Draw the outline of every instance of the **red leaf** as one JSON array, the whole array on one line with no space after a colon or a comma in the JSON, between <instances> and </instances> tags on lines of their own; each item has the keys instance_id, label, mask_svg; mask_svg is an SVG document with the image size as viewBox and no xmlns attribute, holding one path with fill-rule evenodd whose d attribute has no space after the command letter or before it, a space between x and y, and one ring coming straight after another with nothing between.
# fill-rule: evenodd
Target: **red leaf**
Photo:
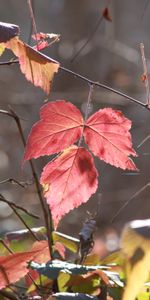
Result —
<instances>
[{"instance_id":1,"label":"red leaf","mask_svg":"<svg viewBox=\"0 0 150 300\"><path fill-rule=\"evenodd\" d=\"M32 158L36 158L43 155L48 155L56 153L71 145L78 140L82 133L83 119L81 114L79 110L72 104L63 100L52 102L43 106L40 111L40 120L34 125L28 138L26 149L25 148L24 161Z\"/></svg>"},{"instance_id":2,"label":"red leaf","mask_svg":"<svg viewBox=\"0 0 150 300\"><path fill-rule=\"evenodd\" d=\"M40 42L32 48L36 50L39 51L49 46L48 42L46 41L42 41Z\"/></svg>"},{"instance_id":3,"label":"red leaf","mask_svg":"<svg viewBox=\"0 0 150 300\"><path fill-rule=\"evenodd\" d=\"M15 37L6 43L6 48L11 49L16 56L18 57L22 73L25 74L26 79L32 82L35 86L39 86L40 87L48 94L50 90L50 85L52 81L55 72L57 72L59 67L59 63L47 57L41 53L38 52L28 45L24 43L16 37Z\"/></svg>"},{"instance_id":4,"label":"red leaf","mask_svg":"<svg viewBox=\"0 0 150 300\"><path fill-rule=\"evenodd\" d=\"M47 262L50 258L50 256L48 246L48 242L44 240L45 241L39 241L34 243L32 247L31 251L25 252L16 253L7 255L8 256L1 256L0 259L0 289L4 288L5 287L11 283L13 283L17 281L28 273L29 269L27 268L28 264L31 260L34 260L39 263ZM57 247L58 251L62 251L63 250Z\"/></svg>"},{"instance_id":5,"label":"red leaf","mask_svg":"<svg viewBox=\"0 0 150 300\"><path fill-rule=\"evenodd\" d=\"M50 207L55 225L57 227L59 220L67 213L74 208L86 202L92 194L96 191L98 183L97 180L97 171L94 165L93 159L90 153L86 149L82 148L78 148L76 145L65 150L61 155L51 162L46 165L41 176L41 183L45 189L44 194Z\"/></svg>"},{"instance_id":6,"label":"red leaf","mask_svg":"<svg viewBox=\"0 0 150 300\"><path fill-rule=\"evenodd\" d=\"M110 14L109 9L108 7L105 7L102 13L103 16L107 21L112 22L112 18Z\"/></svg>"},{"instance_id":7,"label":"red leaf","mask_svg":"<svg viewBox=\"0 0 150 300\"><path fill-rule=\"evenodd\" d=\"M136 170L136 167L132 160L127 156L131 155L136 156L136 153L132 147L131 135L130 135L129 131L131 127L131 121L124 117L120 111L116 111L110 108L106 108L98 111L94 114L87 120L85 129L84 134L85 140L89 147L92 152L101 159L110 164L117 167L124 169Z\"/></svg>"},{"instance_id":8,"label":"red leaf","mask_svg":"<svg viewBox=\"0 0 150 300\"><path fill-rule=\"evenodd\" d=\"M49 33L44 33L40 32L36 34L31 35L33 36L31 37L35 40L39 40L38 41L45 39L49 39L48 38L50 39L55 38L59 38L60 35L59 34Z\"/></svg>"}]
</instances>

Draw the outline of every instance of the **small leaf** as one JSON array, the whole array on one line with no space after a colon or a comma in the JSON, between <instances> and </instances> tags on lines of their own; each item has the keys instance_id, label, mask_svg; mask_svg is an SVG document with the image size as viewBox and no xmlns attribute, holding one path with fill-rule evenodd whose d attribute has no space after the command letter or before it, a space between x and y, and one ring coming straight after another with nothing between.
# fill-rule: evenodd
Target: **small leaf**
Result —
<instances>
[{"instance_id":1,"label":"small leaf","mask_svg":"<svg viewBox=\"0 0 150 300\"><path fill-rule=\"evenodd\" d=\"M38 271L41 274L46 276L51 279L56 279L58 276L60 272L63 272L74 275L85 274L91 271L100 270L104 268L105 270L105 267L101 266L87 266L78 264L70 263L69 263L65 261L54 260L52 261L51 261L46 264L39 264L35 262L31 262L30 265L31 268ZM114 276L119 274L114 272L104 271L108 277ZM106 268L107 270L107 267Z\"/></svg>"},{"instance_id":2,"label":"small leaf","mask_svg":"<svg viewBox=\"0 0 150 300\"><path fill-rule=\"evenodd\" d=\"M43 155L48 155L56 153L71 145L76 142L82 133L83 118L79 110L71 103L67 102L63 100L52 102L45 105L40 109L40 120L34 125L28 138L26 149L25 148L24 161L32 158L36 158Z\"/></svg>"},{"instance_id":3,"label":"small leaf","mask_svg":"<svg viewBox=\"0 0 150 300\"><path fill-rule=\"evenodd\" d=\"M58 38L61 36L59 34L49 33L44 33L40 32L36 34L31 35L33 36L31 37L35 40L36 40L40 41L48 38L52 39L53 38Z\"/></svg>"},{"instance_id":4,"label":"small leaf","mask_svg":"<svg viewBox=\"0 0 150 300\"><path fill-rule=\"evenodd\" d=\"M0 46L0 57L2 55L5 49L5 44L1 43Z\"/></svg>"},{"instance_id":5,"label":"small leaf","mask_svg":"<svg viewBox=\"0 0 150 300\"><path fill-rule=\"evenodd\" d=\"M8 23L0 22L0 43L4 43L8 41L16 36L18 36L20 32L19 26L16 26L18 25Z\"/></svg>"},{"instance_id":6,"label":"small leaf","mask_svg":"<svg viewBox=\"0 0 150 300\"><path fill-rule=\"evenodd\" d=\"M42 41L40 42L32 48L36 50L39 51L40 51L49 46L48 42L46 41Z\"/></svg>"},{"instance_id":7,"label":"small leaf","mask_svg":"<svg viewBox=\"0 0 150 300\"><path fill-rule=\"evenodd\" d=\"M11 231L5 234L5 238L10 242L16 240L21 241L26 239L31 238L31 235L28 229L20 229L22 230L12 231ZM32 232L34 232L38 238L39 239L43 239L45 235L45 239L46 237L46 228L44 227L34 227L36 228L31 228Z\"/></svg>"},{"instance_id":8,"label":"small leaf","mask_svg":"<svg viewBox=\"0 0 150 300\"><path fill-rule=\"evenodd\" d=\"M48 296L50 297L46 299L49 300L57 300L55 299L60 300L98 300L99 298L95 296L91 296L87 294L79 293L69 293L63 292L65 293L58 293L51 295L53 296Z\"/></svg>"},{"instance_id":9,"label":"small leaf","mask_svg":"<svg viewBox=\"0 0 150 300\"><path fill-rule=\"evenodd\" d=\"M40 183L46 187L44 193L44 195L50 207L55 225L57 227L59 220L67 213L71 210L88 201L89 197L96 191L98 183L97 178L97 171L94 165L93 159L90 153L86 149L82 148L78 148L76 145L67 149L59 156L51 162L47 164L44 168L41 176Z\"/></svg>"},{"instance_id":10,"label":"small leaf","mask_svg":"<svg viewBox=\"0 0 150 300\"><path fill-rule=\"evenodd\" d=\"M58 72L59 64L59 63L45 56L45 55L38 52L28 45L23 42L17 38L12 38L11 40L6 43L6 48L12 50L14 54L18 57L21 71L25 75L26 79L33 83L36 86L38 86L42 88L45 92L45 93L49 94L50 88L51 83L54 75L54 73Z\"/></svg>"},{"instance_id":11,"label":"small leaf","mask_svg":"<svg viewBox=\"0 0 150 300\"><path fill-rule=\"evenodd\" d=\"M116 167L119 167L125 170L126 169L133 170L137 170L135 165L129 156L131 155L136 156L136 153L132 147L131 135L130 135L129 131L131 127L131 121L124 117L122 113L119 111L114 110L110 108L101 109L94 114L87 120L85 129L84 134L85 140L89 147L92 152L102 160Z\"/></svg>"},{"instance_id":12,"label":"small leaf","mask_svg":"<svg viewBox=\"0 0 150 300\"><path fill-rule=\"evenodd\" d=\"M110 14L109 9L108 7L105 7L102 13L103 16L107 21L112 22L112 18Z\"/></svg>"},{"instance_id":13,"label":"small leaf","mask_svg":"<svg viewBox=\"0 0 150 300\"><path fill-rule=\"evenodd\" d=\"M52 236L53 234L53 240L56 242L60 242L62 244L68 249L75 253L77 253L79 247L79 243L80 243L79 239L74 238L68 235L63 234L57 231L53 231Z\"/></svg>"}]
</instances>

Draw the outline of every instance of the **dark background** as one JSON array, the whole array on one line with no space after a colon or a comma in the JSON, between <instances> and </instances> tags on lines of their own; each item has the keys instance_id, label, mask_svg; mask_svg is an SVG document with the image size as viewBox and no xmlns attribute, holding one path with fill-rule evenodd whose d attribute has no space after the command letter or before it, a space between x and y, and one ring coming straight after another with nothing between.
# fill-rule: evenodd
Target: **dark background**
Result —
<instances>
[{"instance_id":1,"label":"dark background","mask_svg":"<svg viewBox=\"0 0 150 300\"><path fill-rule=\"evenodd\" d=\"M141 81L141 76L143 69L140 51L140 42L144 43L148 69L150 71L150 5L148 0L142 0L122 1L118 0L110 1L86 0L35 0L33 6L38 31L61 34L60 42L44 51L47 55L59 61L64 66L93 80L109 85L114 88L122 91L144 102L146 101L146 94L144 85ZM100 88L95 87L92 98L91 113L103 107L111 107L122 110L126 117L132 120L133 124L131 132L132 134L134 147L139 156L134 160L140 171L136 174L122 171L96 159L96 164L99 171L99 187L97 193L85 204L69 213L60 223L59 230L77 236L87 215L87 211L93 213L97 212L99 202L99 212L96 218L100 231L106 228L106 232L114 230L120 232L125 222L132 219L141 219L150 217L149 200L149 187L133 199L119 215L111 225L110 222L113 216L124 203L149 182L149 171L150 143L149 139L142 147L138 148L139 143L150 133L149 127L150 115L149 111L124 98ZM20 71L18 65L0 66L0 108L7 110L9 105L23 118L22 124L25 136L27 137L33 123L39 119L39 109L47 97L40 89L35 87L27 81ZM10 177L22 181L32 181L32 175L28 163L21 169L21 162L23 155L23 146L14 120L5 115L0 115L0 181ZM55 77L49 100L64 99L76 104L84 113L89 89L87 83L60 71ZM1 0L0 7L0 21L18 24L21 30L21 39L30 43L31 21L26 0ZM43 225L43 218L34 184L30 185L25 189L9 184L0 184L0 191L7 199L29 208L40 215L40 222L34 223L30 218L26 219L31 226ZM0 232L19 229L23 227L7 205L0 203ZM99 19L103 9L108 5L113 22L103 20L90 41L78 57L72 63L71 59L92 33ZM44 165L49 159L43 158L35 161L36 169L39 175ZM14 56L7 50L0 60L4 61Z\"/></svg>"}]
</instances>

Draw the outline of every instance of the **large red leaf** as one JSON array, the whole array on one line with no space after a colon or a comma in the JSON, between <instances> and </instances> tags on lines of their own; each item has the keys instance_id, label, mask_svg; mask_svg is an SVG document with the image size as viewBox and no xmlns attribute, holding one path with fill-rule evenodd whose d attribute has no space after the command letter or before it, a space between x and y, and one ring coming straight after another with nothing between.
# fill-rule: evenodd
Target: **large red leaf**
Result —
<instances>
[{"instance_id":1,"label":"large red leaf","mask_svg":"<svg viewBox=\"0 0 150 300\"><path fill-rule=\"evenodd\" d=\"M121 167L119 168L125 169L136 170L136 167L132 160L128 156L132 155L136 157L136 153L132 147L131 135L130 135L129 131L131 127L131 121L124 117L122 113L119 111L114 110L110 108L105 108L98 111L94 114L87 120L85 128L84 133L85 140L89 147L92 152L101 159L110 164L116 167Z\"/></svg>"},{"instance_id":2,"label":"large red leaf","mask_svg":"<svg viewBox=\"0 0 150 300\"><path fill-rule=\"evenodd\" d=\"M38 262L47 262L50 258L47 241L42 241L34 243L32 248L31 251L19 253L10 254L6 256L1 256L0 259L0 289L1 289L5 287L11 283L13 283L17 281L28 273L29 269L27 267L28 263L32 260L34 260Z\"/></svg>"},{"instance_id":3,"label":"large red leaf","mask_svg":"<svg viewBox=\"0 0 150 300\"><path fill-rule=\"evenodd\" d=\"M43 155L48 155L56 153L73 144L80 137L82 133L83 119L81 114L79 110L71 103L62 100L58 101L52 102L43 106L40 111L40 120L33 127L30 134L28 139L27 144L25 151L24 160L27 160L32 158L36 158Z\"/></svg>"},{"instance_id":4,"label":"large red leaf","mask_svg":"<svg viewBox=\"0 0 150 300\"><path fill-rule=\"evenodd\" d=\"M57 72L59 67L59 63L53 60L38 52L31 47L20 40L16 37L10 40L5 44L6 48L12 50L15 55L19 58L19 62L22 73L25 75L26 79L32 82L35 86L41 87L48 95L50 90L50 85L52 81L55 72Z\"/></svg>"},{"instance_id":5,"label":"large red leaf","mask_svg":"<svg viewBox=\"0 0 150 300\"><path fill-rule=\"evenodd\" d=\"M57 227L59 220L67 213L71 210L86 202L92 194L96 191L98 183L97 180L97 171L94 165L93 159L90 153L86 149L82 148L78 148L76 145L65 150L61 155L51 162L46 165L41 176L41 183L45 188L44 194L50 207L55 225Z\"/></svg>"}]
</instances>

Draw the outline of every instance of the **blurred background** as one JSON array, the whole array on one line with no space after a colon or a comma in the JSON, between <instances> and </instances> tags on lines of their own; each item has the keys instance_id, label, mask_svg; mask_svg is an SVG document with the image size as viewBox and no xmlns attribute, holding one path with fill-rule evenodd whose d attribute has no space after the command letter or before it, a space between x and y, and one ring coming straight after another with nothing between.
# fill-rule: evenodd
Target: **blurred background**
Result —
<instances>
[{"instance_id":1,"label":"blurred background","mask_svg":"<svg viewBox=\"0 0 150 300\"><path fill-rule=\"evenodd\" d=\"M124 1L116 0L112 1L92 0L32 0L38 33L39 32L60 34L60 41L44 51L47 55L61 62L62 66L66 67L91 79L108 85L138 99L144 103L146 102L146 94L145 87L141 79L143 68L140 50L140 42L144 43L148 69L150 72L150 5L148 0L140 0ZM127 221L134 219L141 219L150 217L149 195L149 186L146 187L142 193L136 193L149 183L150 170L149 166L150 150L150 139L139 148L138 147L142 140L150 134L150 115L149 111L124 98L100 88L95 87L90 108L90 114L103 107L111 107L121 110L133 123L132 129L133 145L139 156L134 161L139 169L139 173L132 173L115 168L98 159L94 160L99 171L99 187L96 194L85 204L69 213L60 223L59 230L77 237L89 212L94 215L98 211L96 218L99 234L106 242L109 251L115 250L118 246L118 235ZM0 114L0 182L10 177L20 181L31 183L24 188L8 183L0 184L0 193L7 199L27 208L40 215L40 219L37 223L31 218L24 216L28 224L35 227L44 224L42 213L32 176L28 162L22 169L21 164L24 149L14 120L7 116ZM27 137L32 126L39 118L39 110L47 98L43 92L28 82L20 71L18 64L9 66L0 66L0 109L8 110L9 104L15 110L18 115L25 120L21 121L25 137ZM60 70L54 79L53 86L48 100L65 99L75 104L84 113L85 111L89 88L86 83ZM23 41L30 43L30 39L32 26L27 1L13 0L1 0L0 21L19 25L21 32L20 36ZM4 233L8 231L23 228L23 226L6 203L0 203L0 232ZM39 177L43 167L49 159L45 157L34 161ZM112 23L103 18L100 23L102 11L107 5L112 19ZM139 194L132 199L122 212L111 222L113 217L126 201L133 197L135 193ZM1 62L11 59L13 55L7 50L0 59ZM76 54L88 39L90 40L77 57Z\"/></svg>"}]
</instances>

